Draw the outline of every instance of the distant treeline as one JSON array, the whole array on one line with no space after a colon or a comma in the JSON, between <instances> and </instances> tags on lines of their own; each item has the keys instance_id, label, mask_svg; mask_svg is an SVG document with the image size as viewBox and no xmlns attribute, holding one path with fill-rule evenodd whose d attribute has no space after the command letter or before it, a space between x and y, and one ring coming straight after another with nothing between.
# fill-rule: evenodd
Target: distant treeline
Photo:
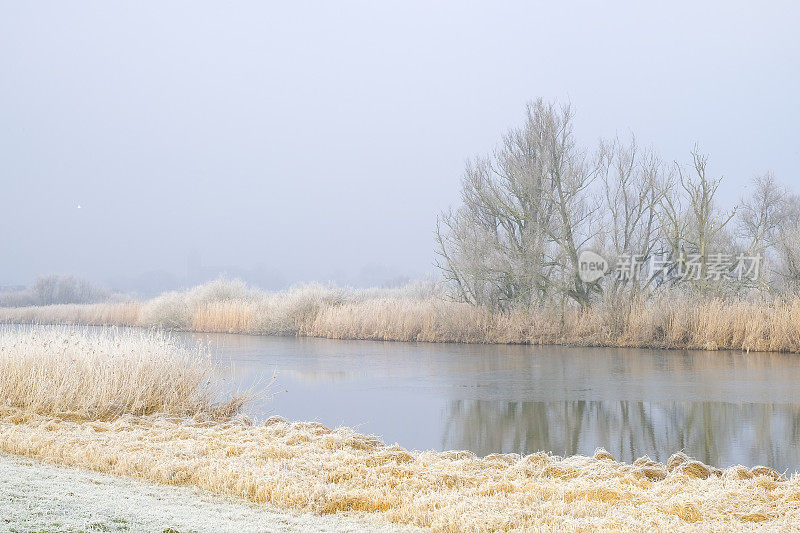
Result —
<instances>
[{"instance_id":1,"label":"distant treeline","mask_svg":"<svg viewBox=\"0 0 800 533\"><path fill-rule=\"evenodd\" d=\"M31 287L0 291L0 307L13 307L40 306L60 304L84 304L106 302L119 299L118 295L105 288L86 280L69 275L50 275L39 277Z\"/></svg>"}]
</instances>

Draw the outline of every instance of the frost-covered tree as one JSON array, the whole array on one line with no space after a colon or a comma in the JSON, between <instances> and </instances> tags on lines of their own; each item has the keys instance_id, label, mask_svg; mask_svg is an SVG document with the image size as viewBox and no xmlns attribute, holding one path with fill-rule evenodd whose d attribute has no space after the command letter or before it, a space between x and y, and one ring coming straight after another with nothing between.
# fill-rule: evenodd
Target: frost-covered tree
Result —
<instances>
[{"instance_id":1,"label":"frost-covered tree","mask_svg":"<svg viewBox=\"0 0 800 533\"><path fill-rule=\"evenodd\" d=\"M586 191L598 174L600 164L577 146L572 129L573 113L569 105L558 106L540 99L528 104L524 126L509 131L504 137L501 146L491 155L468 164L462 181L461 206L440 215L437 227L439 265L446 279L452 281L460 299L501 309L539 304L552 299L571 300L583 307L588 306L594 285L582 282L578 274L579 251L595 236L591 221L596 211Z\"/></svg>"}]
</instances>

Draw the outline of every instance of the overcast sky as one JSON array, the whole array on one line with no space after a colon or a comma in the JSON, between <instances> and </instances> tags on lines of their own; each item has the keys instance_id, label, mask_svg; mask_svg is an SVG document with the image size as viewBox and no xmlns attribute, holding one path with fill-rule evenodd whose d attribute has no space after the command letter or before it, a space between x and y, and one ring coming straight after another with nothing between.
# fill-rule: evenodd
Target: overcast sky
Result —
<instances>
[{"instance_id":1,"label":"overcast sky","mask_svg":"<svg viewBox=\"0 0 800 533\"><path fill-rule=\"evenodd\" d=\"M507 128L521 123L525 102L538 96L573 102L577 135L588 146L603 137L635 131L642 143L655 145L666 160L686 159L695 141L710 155L712 173L726 176L725 201L734 201L751 175L768 170L800 189L800 9L793 2L651 2L606 3L416 2L30 2L2 0L0 4L0 285L25 284L44 273L71 273L99 281L123 284L147 271L164 271L185 277L188 257L218 268L271 271L285 281L351 279L370 271L417 276L433 271L433 231L437 213L456 202L464 160L490 151Z\"/></svg>"}]
</instances>

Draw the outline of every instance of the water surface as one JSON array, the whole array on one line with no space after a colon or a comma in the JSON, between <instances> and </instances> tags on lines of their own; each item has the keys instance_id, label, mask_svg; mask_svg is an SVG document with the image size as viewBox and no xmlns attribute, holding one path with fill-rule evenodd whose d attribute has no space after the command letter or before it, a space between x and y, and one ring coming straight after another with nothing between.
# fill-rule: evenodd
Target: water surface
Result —
<instances>
[{"instance_id":1,"label":"water surface","mask_svg":"<svg viewBox=\"0 0 800 533\"><path fill-rule=\"evenodd\" d=\"M660 462L679 449L705 462L722 467L738 463L748 465L765 464L781 470L800 469L800 361L797 355L622 349L434 344L263 337L239 335L185 333L179 335L187 341L209 343L216 356L231 363L235 377L242 384L277 373L271 400L254 403L248 414L262 419L275 413L291 420L316 420L330 427L346 425L413 449L467 449L481 455L497 452L530 453L543 450L561 455L590 454L600 445L627 462L646 454Z\"/></svg>"}]
</instances>

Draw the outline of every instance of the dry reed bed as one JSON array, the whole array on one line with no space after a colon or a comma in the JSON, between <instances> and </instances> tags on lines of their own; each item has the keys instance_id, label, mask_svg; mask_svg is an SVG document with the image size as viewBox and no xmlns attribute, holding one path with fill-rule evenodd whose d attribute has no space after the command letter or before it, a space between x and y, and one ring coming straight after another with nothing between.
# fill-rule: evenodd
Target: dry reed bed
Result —
<instances>
[{"instance_id":1,"label":"dry reed bed","mask_svg":"<svg viewBox=\"0 0 800 533\"><path fill-rule=\"evenodd\" d=\"M64 327L12 328L0 328L0 451L41 460L169 484L196 486L217 493L322 514L351 512L375 519L432 528L436 531L507 531L519 529L595 530L674 530L697 527L727 530L791 528L800 522L800 477L788 479L766 467L732 467L723 472L676 453L666 465L643 458L630 465L617 462L601 450L592 457L558 457L540 453L527 456L497 455L479 458L468 452L413 452L342 427L332 430L316 423L290 423L275 417L258 426L235 414L241 398L219 404L204 353L183 350L158 333L135 331L94 331Z\"/></svg>"},{"instance_id":2,"label":"dry reed bed","mask_svg":"<svg viewBox=\"0 0 800 533\"><path fill-rule=\"evenodd\" d=\"M745 350L800 352L800 299L759 303L743 301L692 300L685 296L670 295L646 302L627 302L622 305L601 304L583 313L575 309L524 312L494 313L462 303L447 301L437 286L418 284L398 289L338 289L311 284L276 293L267 293L249 288L242 283L219 280L184 292L172 292L144 302L140 302L13 308L0 308L0 322L54 324L125 325L208 332L311 336L342 339L447 342L594 345L598 346Z\"/></svg>"},{"instance_id":3,"label":"dry reed bed","mask_svg":"<svg viewBox=\"0 0 800 533\"><path fill-rule=\"evenodd\" d=\"M209 354L200 347L191 350L177 346L164 333L136 330L116 330L90 331L62 326L13 328L0 326L0 398L3 406L24 412L76 420L101 420L114 418L123 414L146 415L159 413L174 416L192 416L200 414L217 418L227 418L235 414L247 399L246 394L238 395L221 402L221 385L213 378L215 369Z\"/></svg>"}]
</instances>

